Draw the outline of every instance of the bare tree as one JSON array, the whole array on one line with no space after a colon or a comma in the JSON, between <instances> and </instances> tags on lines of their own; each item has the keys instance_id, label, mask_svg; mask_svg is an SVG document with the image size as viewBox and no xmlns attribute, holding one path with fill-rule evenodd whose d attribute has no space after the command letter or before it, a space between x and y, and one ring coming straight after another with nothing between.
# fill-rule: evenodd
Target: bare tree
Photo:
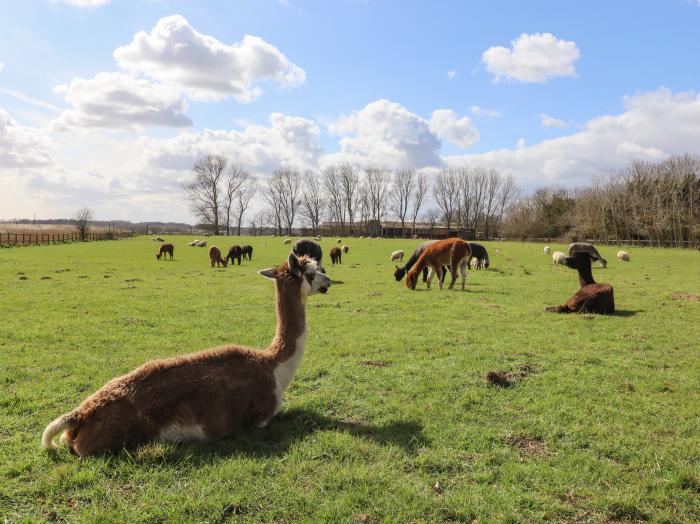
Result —
<instances>
[{"instance_id":1,"label":"bare tree","mask_svg":"<svg viewBox=\"0 0 700 524\"><path fill-rule=\"evenodd\" d=\"M76 229L78 233L80 240L83 241L85 240L88 229L89 222L94 218L93 211L86 206L76 212L74 216L71 220L72 224Z\"/></svg>"},{"instance_id":2,"label":"bare tree","mask_svg":"<svg viewBox=\"0 0 700 524\"><path fill-rule=\"evenodd\" d=\"M416 176L415 187L413 194L412 223L412 235L415 235L416 220L426 196L430 188L427 177L424 173L421 173Z\"/></svg>"},{"instance_id":3,"label":"bare tree","mask_svg":"<svg viewBox=\"0 0 700 524\"><path fill-rule=\"evenodd\" d=\"M301 203L300 213L310 224L314 235L318 235L318 230L322 217L324 206L324 199L319 178L315 172L311 171L307 171L304 176Z\"/></svg>"},{"instance_id":4,"label":"bare tree","mask_svg":"<svg viewBox=\"0 0 700 524\"><path fill-rule=\"evenodd\" d=\"M415 183L415 169L395 169L393 177L393 187L390 196L390 209L401 223L401 237L405 237L405 223Z\"/></svg>"},{"instance_id":5,"label":"bare tree","mask_svg":"<svg viewBox=\"0 0 700 524\"><path fill-rule=\"evenodd\" d=\"M448 169L444 169L437 175L433 190L434 196L437 204L441 210L448 234L452 223L455 210L458 204L458 179L456 171Z\"/></svg>"},{"instance_id":6,"label":"bare tree","mask_svg":"<svg viewBox=\"0 0 700 524\"><path fill-rule=\"evenodd\" d=\"M344 164L338 171L340 179L341 194L343 199L347 219L349 224L351 234L354 228L353 226L357 210L359 195L359 176L356 169L351 164Z\"/></svg>"},{"instance_id":7,"label":"bare tree","mask_svg":"<svg viewBox=\"0 0 700 524\"><path fill-rule=\"evenodd\" d=\"M336 223L339 227L338 233L342 235L345 233L345 223L346 217L345 204L339 170L337 167L331 166L325 169L323 175L323 181L324 197L327 203L330 219L331 221Z\"/></svg>"},{"instance_id":8,"label":"bare tree","mask_svg":"<svg viewBox=\"0 0 700 524\"><path fill-rule=\"evenodd\" d=\"M381 221L386 217L389 194L390 194L389 188L391 180L389 172L384 168L372 166L365 168L365 182L369 198L370 212L371 221L378 223L377 224L381 230Z\"/></svg>"},{"instance_id":9,"label":"bare tree","mask_svg":"<svg viewBox=\"0 0 700 524\"><path fill-rule=\"evenodd\" d=\"M226 172L223 183L223 197L222 214L224 219L224 223L226 227L226 234L230 236L231 220L235 202L237 201L240 191L243 185L250 177L249 173L237 164L231 164ZM240 230L240 222L239 227Z\"/></svg>"},{"instance_id":10,"label":"bare tree","mask_svg":"<svg viewBox=\"0 0 700 524\"><path fill-rule=\"evenodd\" d=\"M196 216L211 226L215 235L219 235L219 214L222 202L222 193L220 185L227 163L226 159L219 155L207 155L196 162L192 169L195 175L194 181L185 184L184 188L192 205L192 209Z\"/></svg>"},{"instance_id":11,"label":"bare tree","mask_svg":"<svg viewBox=\"0 0 700 524\"><path fill-rule=\"evenodd\" d=\"M241 236L241 226L243 221L243 217L249 207L251 201L257 192L257 183L255 179L249 176L247 176L242 182L236 194L235 199L236 225L237 235Z\"/></svg>"},{"instance_id":12,"label":"bare tree","mask_svg":"<svg viewBox=\"0 0 700 524\"><path fill-rule=\"evenodd\" d=\"M435 237L435 227L440 219L440 211L434 208L429 208L426 212L424 216L424 220L428 223L430 230L430 237Z\"/></svg>"},{"instance_id":13,"label":"bare tree","mask_svg":"<svg viewBox=\"0 0 700 524\"><path fill-rule=\"evenodd\" d=\"M265 190L264 196L270 207L270 210L274 218L277 234L282 234L284 226L287 235L291 235L293 226L300 203L299 195L301 184L301 178L299 172L293 169L285 168L280 168L273 171L272 175L268 181Z\"/></svg>"},{"instance_id":14,"label":"bare tree","mask_svg":"<svg viewBox=\"0 0 700 524\"><path fill-rule=\"evenodd\" d=\"M265 187L263 196L269 207L269 218L274 227L276 234L282 235L282 209L283 205L282 201L284 197L284 183L280 172L276 170L268 180Z\"/></svg>"}]
</instances>

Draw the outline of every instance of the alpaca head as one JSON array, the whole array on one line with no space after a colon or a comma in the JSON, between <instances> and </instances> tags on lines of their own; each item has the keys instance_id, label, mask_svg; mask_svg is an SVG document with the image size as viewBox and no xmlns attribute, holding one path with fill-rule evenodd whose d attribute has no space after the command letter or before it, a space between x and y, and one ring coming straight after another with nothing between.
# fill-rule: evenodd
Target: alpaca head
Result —
<instances>
[{"instance_id":1,"label":"alpaca head","mask_svg":"<svg viewBox=\"0 0 700 524\"><path fill-rule=\"evenodd\" d=\"M156 253L156 256L157 260L160 260L162 255L162 254L163 253L160 252Z\"/></svg>"},{"instance_id":2,"label":"alpaca head","mask_svg":"<svg viewBox=\"0 0 700 524\"><path fill-rule=\"evenodd\" d=\"M401 281L405 275L406 273L405 269L395 266L396 268L394 275L396 281Z\"/></svg>"},{"instance_id":3,"label":"alpaca head","mask_svg":"<svg viewBox=\"0 0 700 524\"><path fill-rule=\"evenodd\" d=\"M407 275L405 283L407 288L414 290L416 287L418 279L419 272L415 271L410 271Z\"/></svg>"},{"instance_id":4,"label":"alpaca head","mask_svg":"<svg viewBox=\"0 0 700 524\"><path fill-rule=\"evenodd\" d=\"M576 252L571 256L565 258L564 263L567 267L578 270L585 269L590 269L593 258L588 252Z\"/></svg>"},{"instance_id":5,"label":"alpaca head","mask_svg":"<svg viewBox=\"0 0 700 524\"><path fill-rule=\"evenodd\" d=\"M488 269L490 264L490 262L488 256L486 256L483 260L482 265L483 269Z\"/></svg>"},{"instance_id":6,"label":"alpaca head","mask_svg":"<svg viewBox=\"0 0 700 524\"><path fill-rule=\"evenodd\" d=\"M316 261L306 256L298 257L291 251L287 261L279 266L262 270L258 273L262 276L278 281L290 282L295 285L299 285L299 290L302 298L318 293L326 293L331 284L328 276L322 272L318 271Z\"/></svg>"}]
</instances>

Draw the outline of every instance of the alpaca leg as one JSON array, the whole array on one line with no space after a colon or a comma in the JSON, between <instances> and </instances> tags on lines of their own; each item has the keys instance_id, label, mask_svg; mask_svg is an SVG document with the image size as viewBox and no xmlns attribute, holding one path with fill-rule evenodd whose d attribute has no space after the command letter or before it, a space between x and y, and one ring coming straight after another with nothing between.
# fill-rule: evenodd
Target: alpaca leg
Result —
<instances>
[{"instance_id":1,"label":"alpaca leg","mask_svg":"<svg viewBox=\"0 0 700 524\"><path fill-rule=\"evenodd\" d=\"M422 271L423 278L423 282L426 282L428 277L429 272L429 268L428 267L424 267Z\"/></svg>"},{"instance_id":2,"label":"alpaca leg","mask_svg":"<svg viewBox=\"0 0 700 524\"><path fill-rule=\"evenodd\" d=\"M467 275L467 264L466 260L460 264L461 284L461 289L465 291L465 286Z\"/></svg>"},{"instance_id":3,"label":"alpaca leg","mask_svg":"<svg viewBox=\"0 0 700 524\"><path fill-rule=\"evenodd\" d=\"M436 273L436 269L434 268L429 268L429 274L426 285L428 290L429 289L430 289L432 281L433 278ZM440 276L438 273L438 280L440 287L442 289L442 285L440 280Z\"/></svg>"},{"instance_id":4,"label":"alpaca leg","mask_svg":"<svg viewBox=\"0 0 700 524\"><path fill-rule=\"evenodd\" d=\"M556 306L552 306L545 309L545 311L549 312L558 313L567 313L571 312L567 304L561 304L563 305Z\"/></svg>"},{"instance_id":5,"label":"alpaca leg","mask_svg":"<svg viewBox=\"0 0 700 524\"><path fill-rule=\"evenodd\" d=\"M457 278L457 274L458 268L456 264L452 263L451 263L450 267L451 281L448 287L449 290L453 289Z\"/></svg>"}]
</instances>

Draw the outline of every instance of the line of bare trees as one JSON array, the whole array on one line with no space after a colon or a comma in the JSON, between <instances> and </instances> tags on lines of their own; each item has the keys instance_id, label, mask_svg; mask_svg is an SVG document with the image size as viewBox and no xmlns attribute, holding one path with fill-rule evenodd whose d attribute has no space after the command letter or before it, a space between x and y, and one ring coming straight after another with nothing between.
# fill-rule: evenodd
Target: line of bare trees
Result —
<instances>
[{"instance_id":1,"label":"line of bare trees","mask_svg":"<svg viewBox=\"0 0 700 524\"><path fill-rule=\"evenodd\" d=\"M230 236L234 222L237 235L240 235L244 216L258 190L257 181L244 169L235 163L229 163L227 159L220 155L207 155L196 162L193 168L194 180L188 183L184 187L192 207L193 213L217 235L223 230Z\"/></svg>"},{"instance_id":2,"label":"line of bare trees","mask_svg":"<svg viewBox=\"0 0 700 524\"><path fill-rule=\"evenodd\" d=\"M540 189L533 194L517 200L508 211L504 226L505 235L515 238L541 238L594 239L602 241L635 240L661 245L669 243L686 243L694 245L700 242L700 157L680 154L659 162L633 162L621 170L610 173L584 188L568 189L552 187Z\"/></svg>"}]
</instances>

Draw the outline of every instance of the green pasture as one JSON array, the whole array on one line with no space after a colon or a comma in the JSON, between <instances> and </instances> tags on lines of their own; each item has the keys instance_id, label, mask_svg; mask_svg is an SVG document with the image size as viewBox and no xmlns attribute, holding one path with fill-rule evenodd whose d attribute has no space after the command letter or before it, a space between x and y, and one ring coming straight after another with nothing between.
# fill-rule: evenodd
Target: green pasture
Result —
<instances>
[{"instance_id":1,"label":"green pasture","mask_svg":"<svg viewBox=\"0 0 700 524\"><path fill-rule=\"evenodd\" d=\"M327 254L336 239L321 240L332 285L328 293L308 299L309 333L304 361L287 394L283 411L265 428L206 445L155 444L109 456L79 460L64 450L48 454L38 444L43 427L110 379L150 360L231 342L264 348L274 331L274 288L257 270L283 262L291 249L280 237L208 238L224 252L233 243L253 245L253 261L224 269L210 269L206 249L186 246L193 236L167 237L175 246L175 260L155 261L156 243L147 238L0 250L0 522L51 521L110 522L597 522L625 521L692 522L700 521L700 251L629 247L630 263L615 260L616 247L600 247L609 262L608 269L594 268L594 278L613 285L618 312L615 316L559 315L544 312L547 306L561 303L579 288L575 271L553 265L540 244L487 242L492 268L469 273L466 292L419 288L413 292L393 280L390 253L401 248L409 255L419 240L346 239L351 251L334 267ZM512 387L491 386L484 377L492 369L509 373Z\"/></svg>"}]
</instances>

